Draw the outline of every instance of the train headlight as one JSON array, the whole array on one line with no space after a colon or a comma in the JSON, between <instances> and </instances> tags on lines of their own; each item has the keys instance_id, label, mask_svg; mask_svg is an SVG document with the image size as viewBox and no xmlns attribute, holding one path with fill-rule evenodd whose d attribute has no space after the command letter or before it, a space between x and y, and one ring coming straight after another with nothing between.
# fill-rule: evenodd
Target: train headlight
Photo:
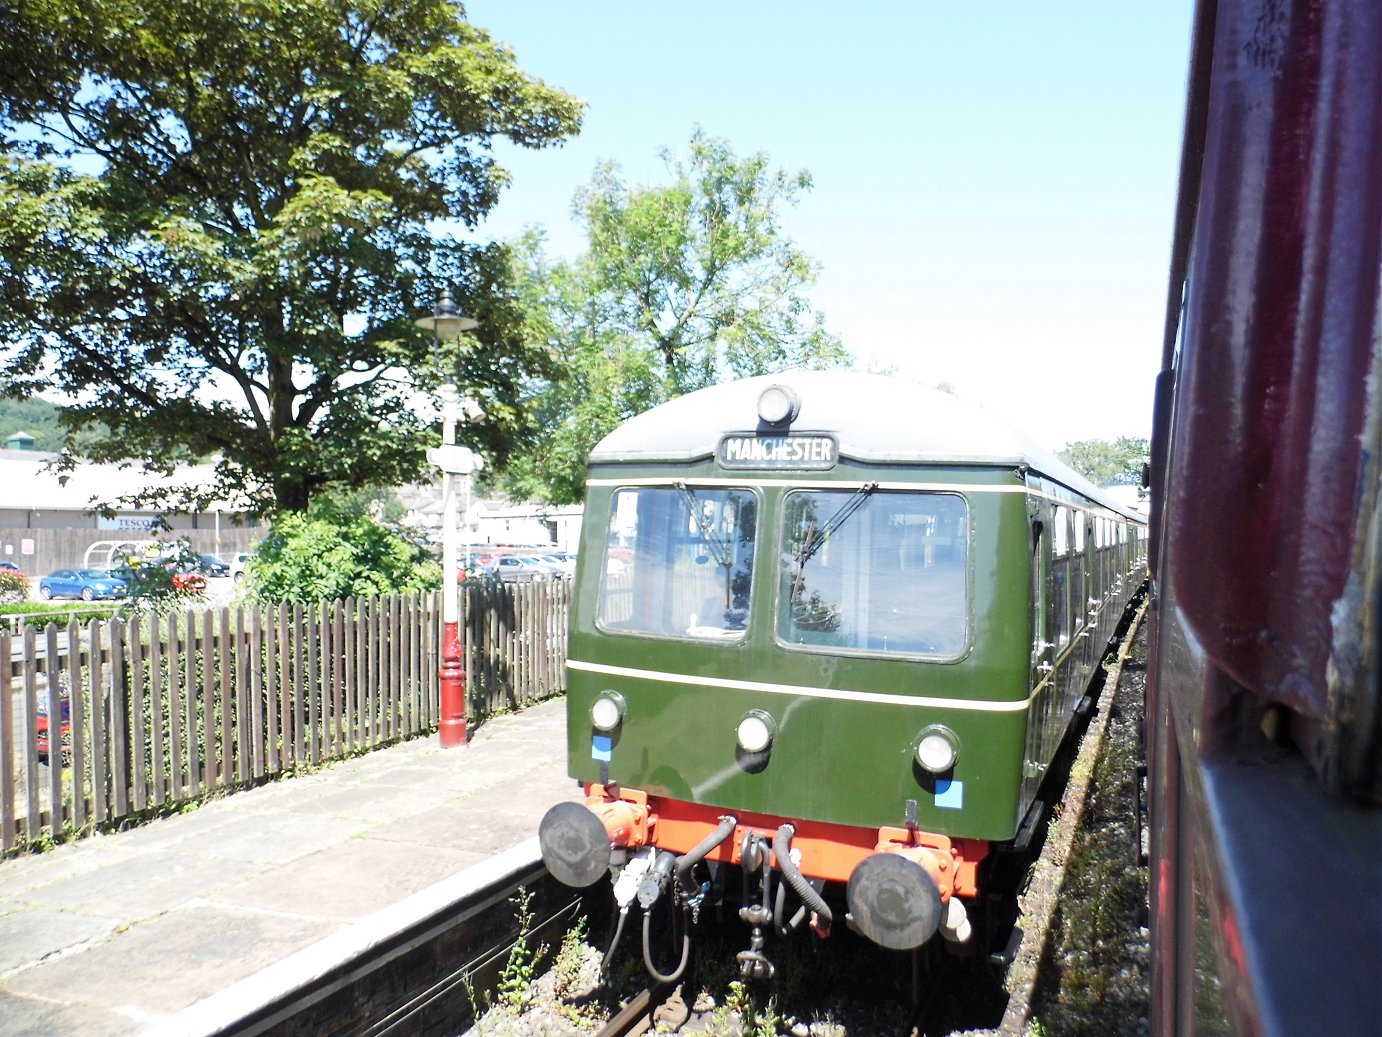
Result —
<instances>
[{"instance_id":1,"label":"train headlight","mask_svg":"<svg viewBox=\"0 0 1382 1037\"><path fill-rule=\"evenodd\" d=\"M590 716L593 727L602 732L609 732L621 725L627 713L627 705L622 695L614 691L603 691L597 696L590 709Z\"/></svg>"},{"instance_id":2,"label":"train headlight","mask_svg":"<svg viewBox=\"0 0 1382 1037\"><path fill-rule=\"evenodd\" d=\"M796 394L789 387L778 384L773 384L764 389L758 400L758 417L767 424L779 426L790 424L799 413L800 401Z\"/></svg>"},{"instance_id":3,"label":"train headlight","mask_svg":"<svg viewBox=\"0 0 1382 1037\"><path fill-rule=\"evenodd\" d=\"M953 731L941 725L932 725L921 732L915 744L915 756L920 766L925 770L933 774L942 774L952 769L957 761L959 749L959 742Z\"/></svg>"},{"instance_id":4,"label":"train headlight","mask_svg":"<svg viewBox=\"0 0 1382 1037\"><path fill-rule=\"evenodd\" d=\"M775 723L771 715L762 710L754 709L747 713L739 722L736 732L738 744L745 752L754 754L764 752L771 746L775 733Z\"/></svg>"}]
</instances>

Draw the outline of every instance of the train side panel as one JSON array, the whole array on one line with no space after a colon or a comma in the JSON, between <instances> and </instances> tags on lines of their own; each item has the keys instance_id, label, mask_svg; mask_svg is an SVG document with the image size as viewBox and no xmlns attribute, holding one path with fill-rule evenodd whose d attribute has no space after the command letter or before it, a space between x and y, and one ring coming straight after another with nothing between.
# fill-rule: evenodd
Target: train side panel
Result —
<instances>
[{"instance_id":1,"label":"train side panel","mask_svg":"<svg viewBox=\"0 0 1382 1037\"><path fill-rule=\"evenodd\" d=\"M1304 0L1288 4L1220 0L1197 11L1164 357L1153 438L1154 536L1147 731L1152 834L1153 1028L1162 1037L1201 1033L1374 1035L1382 1031L1382 698L1378 673L1382 431L1379 281L1382 253L1382 9L1374 0Z\"/></svg>"}]
</instances>

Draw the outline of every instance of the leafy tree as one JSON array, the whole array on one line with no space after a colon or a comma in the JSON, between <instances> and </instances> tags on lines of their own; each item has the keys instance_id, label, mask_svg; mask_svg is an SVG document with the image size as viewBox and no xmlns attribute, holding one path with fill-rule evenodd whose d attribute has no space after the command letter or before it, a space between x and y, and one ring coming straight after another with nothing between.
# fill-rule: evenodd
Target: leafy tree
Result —
<instances>
[{"instance_id":1,"label":"leafy tree","mask_svg":"<svg viewBox=\"0 0 1382 1037\"><path fill-rule=\"evenodd\" d=\"M694 130L686 160L664 153L672 182L656 187L627 187L614 164L602 165L574 201L588 239L588 253L573 262L550 262L543 253L541 236L530 234L515 246L517 291L565 375L542 386L535 409L541 437L510 468L507 486L512 495L567 503L582 499L585 459L592 445L622 421L664 400L720 381L783 370L844 364L848 354L805 300L804 291L815 281L816 267L781 230L781 215L811 184L809 174L773 170L762 152L740 160L725 141Z\"/></svg>"},{"instance_id":2,"label":"leafy tree","mask_svg":"<svg viewBox=\"0 0 1382 1037\"><path fill-rule=\"evenodd\" d=\"M520 72L510 51L469 22L451 0L90 0L78 8L58 0L39 0L0 8L0 371L0 392L20 398L55 386L76 401L64 414L69 431L104 422L112 436L87 451L97 460L137 457L156 473L192 457L217 456L218 484L176 501L153 487L123 499L126 504L197 507L218 496L256 511L302 510L325 485L403 484L421 474L435 410L416 402L449 367L486 408L482 447L501 460L522 427L522 397L529 380L553 373L547 352L533 347L503 247L467 245L437 229L439 220L474 226L496 202L507 176L490 155L495 136L534 148L562 141L579 129L580 102ZM482 324L465 345L438 349L412 322L446 284L454 287L461 307Z\"/></svg>"},{"instance_id":3,"label":"leafy tree","mask_svg":"<svg viewBox=\"0 0 1382 1037\"><path fill-rule=\"evenodd\" d=\"M658 357L641 338L611 320L591 282L589 261L551 264L542 253L542 235L532 231L513 246L517 287L552 353L561 357L562 377L548 381L535 391L531 411L537 433L521 452L516 450L503 476L491 476L492 486L515 498L567 503L583 500L586 456L593 445L619 423L668 397Z\"/></svg>"},{"instance_id":4,"label":"leafy tree","mask_svg":"<svg viewBox=\"0 0 1382 1037\"><path fill-rule=\"evenodd\" d=\"M1099 486L1122 485L1141 485L1142 471L1150 456L1148 439L1143 438L1121 437L1116 440L1084 440L1068 444L1057 456L1072 468Z\"/></svg>"}]
</instances>

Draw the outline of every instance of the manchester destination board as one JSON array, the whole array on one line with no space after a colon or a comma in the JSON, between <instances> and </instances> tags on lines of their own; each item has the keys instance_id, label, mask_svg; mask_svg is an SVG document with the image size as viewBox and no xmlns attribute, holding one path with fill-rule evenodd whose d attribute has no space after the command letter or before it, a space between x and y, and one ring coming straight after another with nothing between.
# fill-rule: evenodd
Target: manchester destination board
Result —
<instances>
[{"instance_id":1,"label":"manchester destination board","mask_svg":"<svg viewBox=\"0 0 1382 1037\"><path fill-rule=\"evenodd\" d=\"M733 434L724 437L720 443L719 460L722 467L740 469L779 469L822 470L832 468L837 460L838 449L835 437L818 434L782 435Z\"/></svg>"}]
</instances>

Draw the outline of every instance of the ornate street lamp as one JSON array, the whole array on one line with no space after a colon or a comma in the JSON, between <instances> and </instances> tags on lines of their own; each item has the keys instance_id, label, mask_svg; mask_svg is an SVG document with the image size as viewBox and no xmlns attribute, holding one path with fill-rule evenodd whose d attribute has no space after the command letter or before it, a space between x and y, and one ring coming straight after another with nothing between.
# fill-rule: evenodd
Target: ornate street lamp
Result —
<instances>
[{"instance_id":1,"label":"ornate street lamp","mask_svg":"<svg viewBox=\"0 0 1382 1037\"><path fill-rule=\"evenodd\" d=\"M443 407L442 446L428 451L427 458L443 472L442 569L443 637L440 670L440 705L439 738L442 747L452 747L466 744L466 692L459 623L457 573L455 480L473 475L482 465L482 460L469 449L455 444L456 423L461 414L461 405L456 386L448 371L445 382L438 388ZM449 288L442 291L432 315L417 319L415 325L433 332L438 347L477 327L479 322L461 315ZM465 417L471 421L480 415L478 407L472 400L465 400Z\"/></svg>"}]
</instances>

